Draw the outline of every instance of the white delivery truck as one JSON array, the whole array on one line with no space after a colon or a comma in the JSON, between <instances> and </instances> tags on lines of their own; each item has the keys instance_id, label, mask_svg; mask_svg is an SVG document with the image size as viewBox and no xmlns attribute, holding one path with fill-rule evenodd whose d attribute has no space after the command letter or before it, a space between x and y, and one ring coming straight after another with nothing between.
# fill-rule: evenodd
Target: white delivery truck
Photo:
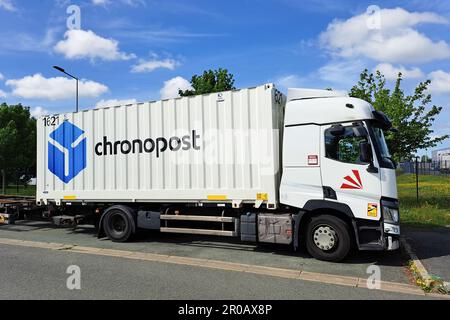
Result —
<instances>
[{"instance_id":1,"label":"white delivery truck","mask_svg":"<svg viewBox=\"0 0 450 320\"><path fill-rule=\"evenodd\" d=\"M93 217L99 229L99 237L106 236L113 241L126 241L140 229L152 229L167 232L237 237L244 241L288 244L296 248L303 243L311 255L319 259L334 261L342 260L353 246L361 250L393 250L398 248L400 233L395 168L384 139L383 131L392 128L389 119L366 102L327 90L289 89L287 98L270 83L256 87L231 91L41 117L38 122L37 204L50 206L53 215L75 219Z\"/></svg>"}]
</instances>

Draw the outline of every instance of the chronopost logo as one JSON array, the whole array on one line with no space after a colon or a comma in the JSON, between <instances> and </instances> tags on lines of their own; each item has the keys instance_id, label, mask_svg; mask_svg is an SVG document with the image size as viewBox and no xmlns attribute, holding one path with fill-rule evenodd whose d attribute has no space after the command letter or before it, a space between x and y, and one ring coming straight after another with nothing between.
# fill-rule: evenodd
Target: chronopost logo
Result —
<instances>
[{"instance_id":1,"label":"chronopost logo","mask_svg":"<svg viewBox=\"0 0 450 320\"><path fill-rule=\"evenodd\" d=\"M66 120L56 129L49 134L48 149L48 169L62 181L67 184L86 168L87 163L86 158L86 139L84 136L84 131L73 124Z\"/></svg>"}]
</instances>

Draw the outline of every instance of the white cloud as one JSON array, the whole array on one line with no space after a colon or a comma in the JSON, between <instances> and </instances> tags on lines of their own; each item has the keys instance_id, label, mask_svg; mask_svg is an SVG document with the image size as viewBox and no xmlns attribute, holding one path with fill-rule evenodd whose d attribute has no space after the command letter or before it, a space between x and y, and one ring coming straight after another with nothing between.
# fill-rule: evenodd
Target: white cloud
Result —
<instances>
[{"instance_id":1,"label":"white cloud","mask_svg":"<svg viewBox=\"0 0 450 320\"><path fill-rule=\"evenodd\" d=\"M92 4L95 5L105 5L109 3L109 0L92 0Z\"/></svg>"},{"instance_id":2,"label":"white cloud","mask_svg":"<svg viewBox=\"0 0 450 320\"><path fill-rule=\"evenodd\" d=\"M131 68L131 72L136 73L152 72L153 71L159 68L167 69L171 70L175 70L175 68L181 64L177 61L172 59L165 59L163 60L153 59L151 60L146 61L144 60L140 60L138 64L135 65Z\"/></svg>"},{"instance_id":3,"label":"white cloud","mask_svg":"<svg viewBox=\"0 0 450 320\"><path fill-rule=\"evenodd\" d=\"M296 75L290 74L292 75L288 75L282 76L280 77L275 80L275 84L281 87L286 89L289 88L295 88L302 87L303 85L304 80L298 76Z\"/></svg>"},{"instance_id":4,"label":"white cloud","mask_svg":"<svg viewBox=\"0 0 450 320\"><path fill-rule=\"evenodd\" d=\"M29 99L44 99L55 100L72 98L75 94L75 84L74 80L63 77L46 78L39 74L34 74L36 75L29 76L19 79L13 79L6 81L6 85L12 88L12 95ZM97 97L108 91L108 87L102 84L93 81L81 80L79 83L79 97Z\"/></svg>"},{"instance_id":5,"label":"white cloud","mask_svg":"<svg viewBox=\"0 0 450 320\"><path fill-rule=\"evenodd\" d=\"M52 50L52 48L56 40L56 36L60 29L58 28L48 28L42 36L34 34L28 33L19 33L16 31L12 31L0 30L0 39L14 39L14 41L0 41L0 50L5 51L23 51L34 52L47 53Z\"/></svg>"},{"instance_id":6,"label":"white cloud","mask_svg":"<svg viewBox=\"0 0 450 320\"><path fill-rule=\"evenodd\" d=\"M291 74L279 77L274 80L274 83L281 88L287 89L288 88L301 88L324 87L322 88L332 87L335 91L344 92L342 89L351 87L356 83L361 72L365 66L362 61L358 60L349 61L345 60L332 60L313 72L300 76L295 74Z\"/></svg>"},{"instance_id":7,"label":"white cloud","mask_svg":"<svg viewBox=\"0 0 450 320\"><path fill-rule=\"evenodd\" d=\"M42 116L51 114L51 112L47 110L42 107L38 106L39 107L32 107L30 111L31 115L36 119Z\"/></svg>"},{"instance_id":8,"label":"white cloud","mask_svg":"<svg viewBox=\"0 0 450 320\"><path fill-rule=\"evenodd\" d=\"M136 104L138 100L134 99L121 99L123 100L115 99L111 99L109 100L101 100L96 104L95 108L103 108L119 106L123 105Z\"/></svg>"},{"instance_id":9,"label":"white cloud","mask_svg":"<svg viewBox=\"0 0 450 320\"><path fill-rule=\"evenodd\" d=\"M336 61L332 61L318 69L318 74L319 78L324 81L328 83L338 84L341 87L350 87L355 84L361 72L364 69L365 65L362 61L358 60L346 61L348 60L340 60Z\"/></svg>"},{"instance_id":10,"label":"white cloud","mask_svg":"<svg viewBox=\"0 0 450 320\"><path fill-rule=\"evenodd\" d=\"M0 89L0 98L6 98L7 95L5 91L4 93L4 91Z\"/></svg>"},{"instance_id":11,"label":"white cloud","mask_svg":"<svg viewBox=\"0 0 450 320\"><path fill-rule=\"evenodd\" d=\"M90 30L70 30L65 33L65 39L60 41L55 45L54 50L59 53L63 54L67 59L79 59L88 58L92 60L97 58L109 61L116 60L128 60L136 57L134 54L127 54L119 50L119 42L113 39L107 39L99 36Z\"/></svg>"},{"instance_id":12,"label":"white cloud","mask_svg":"<svg viewBox=\"0 0 450 320\"><path fill-rule=\"evenodd\" d=\"M382 63L377 65L374 69L379 71L384 75L387 80L396 80L398 76L398 75L401 71L403 79L414 78L420 78L425 76L424 74L419 68L415 67L408 69L402 66L396 67L391 64L387 63Z\"/></svg>"},{"instance_id":13,"label":"white cloud","mask_svg":"<svg viewBox=\"0 0 450 320\"><path fill-rule=\"evenodd\" d=\"M164 44L186 42L190 41L193 39L207 38L220 37L227 37L231 34L221 33L202 33L188 32L176 28L172 28L158 29L160 28L152 30L118 30L117 34L124 38L131 39L135 41L146 45L150 44L153 46L156 44Z\"/></svg>"},{"instance_id":14,"label":"white cloud","mask_svg":"<svg viewBox=\"0 0 450 320\"><path fill-rule=\"evenodd\" d=\"M131 72L136 73L148 73L153 71L159 68L163 68L171 70L173 70L178 66L181 64L177 61L172 59L168 59L160 60L156 59L152 59L147 61L143 60L140 60L138 64L132 66Z\"/></svg>"},{"instance_id":15,"label":"white cloud","mask_svg":"<svg viewBox=\"0 0 450 320\"><path fill-rule=\"evenodd\" d=\"M56 41L56 36L59 31L59 29L57 28L48 28L46 31L44 38L41 41L39 45L42 46L47 49L48 48L52 47Z\"/></svg>"},{"instance_id":16,"label":"white cloud","mask_svg":"<svg viewBox=\"0 0 450 320\"><path fill-rule=\"evenodd\" d=\"M135 7L139 5L144 5L145 7L145 1L143 0L120 0L119 2L126 5ZM91 0L91 2L93 5L100 6L104 6L108 5L112 3L112 1L108 0Z\"/></svg>"},{"instance_id":17,"label":"white cloud","mask_svg":"<svg viewBox=\"0 0 450 320\"><path fill-rule=\"evenodd\" d=\"M4 9L8 11L15 11L17 10L15 6L14 5L11 0L0 0L0 8Z\"/></svg>"},{"instance_id":18,"label":"white cloud","mask_svg":"<svg viewBox=\"0 0 450 320\"><path fill-rule=\"evenodd\" d=\"M430 77L431 83L428 89L431 93L438 94L450 94L450 73L441 70L437 70L437 71L432 72L428 75L429 79Z\"/></svg>"},{"instance_id":19,"label":"white cloud","mask_svg":"<svg viewBox=\"0 0 450 320\"><path fill-rule=\"evenodd\" d=\"M145 6L146 4L147 3L143 0L121 0L121 2L127 5L135 7L139 5Z\"/></svg>"},{"instance_id":20,"label":"white cloud","mask_svg":"<svg viewBox=\"0 0 450 320\"><path fill-rule=\"evenodd\" d=\"M3 74L1 72L0 74L0 81L4 80L5 78Z\"/></svg>"},{"instance_id":21,"label":"white cloud","mask_svg":"<svg viewBox=\"0 0 450 320\"><path fill-rule=\"evenodd\" d=\"M320 35L320 44L329 50L333 55L346 58L363 57L382 62L401 63L419 63L442 59L450 58L450 45L444 41L435 41L429 38L424 34L417 31L412 27L422 24L449 24L446 19L434 13L424 12L409 12L401 8L393 9L380 9L380 28L374 28L370 26L371 17L366 13L354 16L344 21L340 20L335 20L328 25L327 30Z\"/></svg>"},{"instance_id":22,"label":"white cloud","mask_svg":"<svg viewBox=\"0 0 450 320\"><path fill-rule=\"evenodd\" d=\"M172 98L179 97L179 90L191 90L193 89L188 80L185 79L179 76L176 77L164 82L164 86L163 87L160 91L161 97L161 99L168 99Z\"/></svg>"}]
</instances>

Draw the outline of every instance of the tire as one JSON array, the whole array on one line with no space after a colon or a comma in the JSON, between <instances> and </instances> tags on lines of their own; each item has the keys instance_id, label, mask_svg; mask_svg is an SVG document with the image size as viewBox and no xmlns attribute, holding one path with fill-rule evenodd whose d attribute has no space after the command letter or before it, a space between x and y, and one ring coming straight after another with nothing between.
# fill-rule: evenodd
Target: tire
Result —
<instances>
[{"instance_id":1,"label":"tire","mask_svg":"<svg viewBox=\"0 0 450 320\"><path fill-rule=\"evenodd\" d=\"M315 258L319 260L338 262L343 260L348 254L351 248L352 240L348 224L342 220L332 215L319 215L312 218L307 227L306 236L306 247L308 252Z\"/></svg>"},{"instance_id":2,"label":"tire","mask_svg":"<svg viewBox=\"0 0 450 320\"><path fill-rule=\"evenodd\" d=\"M103 228L106 235L111 241L116 242L125 242L129 240L133 233L133 222L130 217L127 213L125 208L117 207L113 207L110 209L108 209L106 213L102 222Z\"/></svg>"}]
</instances>

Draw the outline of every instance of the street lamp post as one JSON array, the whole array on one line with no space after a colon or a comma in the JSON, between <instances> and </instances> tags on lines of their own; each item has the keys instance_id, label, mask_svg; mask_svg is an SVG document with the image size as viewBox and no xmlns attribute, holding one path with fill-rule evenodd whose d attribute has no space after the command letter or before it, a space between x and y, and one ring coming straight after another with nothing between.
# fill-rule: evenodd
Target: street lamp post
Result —
<instances>
[{"instance_id":1,"label":"street lamp post","mask_svg":"<svg viewBox=\"0 0 450 320\"><path fill-rule=\"evenodd\" d=\"M76 80L76 112L78 112L79 108L79 99L78 95L79 87L79 83L78 85L79 80L78 78L68 73L62 68L58 66L53 66L53 68L59 71Z\"/></svg>"}]
</instances>

